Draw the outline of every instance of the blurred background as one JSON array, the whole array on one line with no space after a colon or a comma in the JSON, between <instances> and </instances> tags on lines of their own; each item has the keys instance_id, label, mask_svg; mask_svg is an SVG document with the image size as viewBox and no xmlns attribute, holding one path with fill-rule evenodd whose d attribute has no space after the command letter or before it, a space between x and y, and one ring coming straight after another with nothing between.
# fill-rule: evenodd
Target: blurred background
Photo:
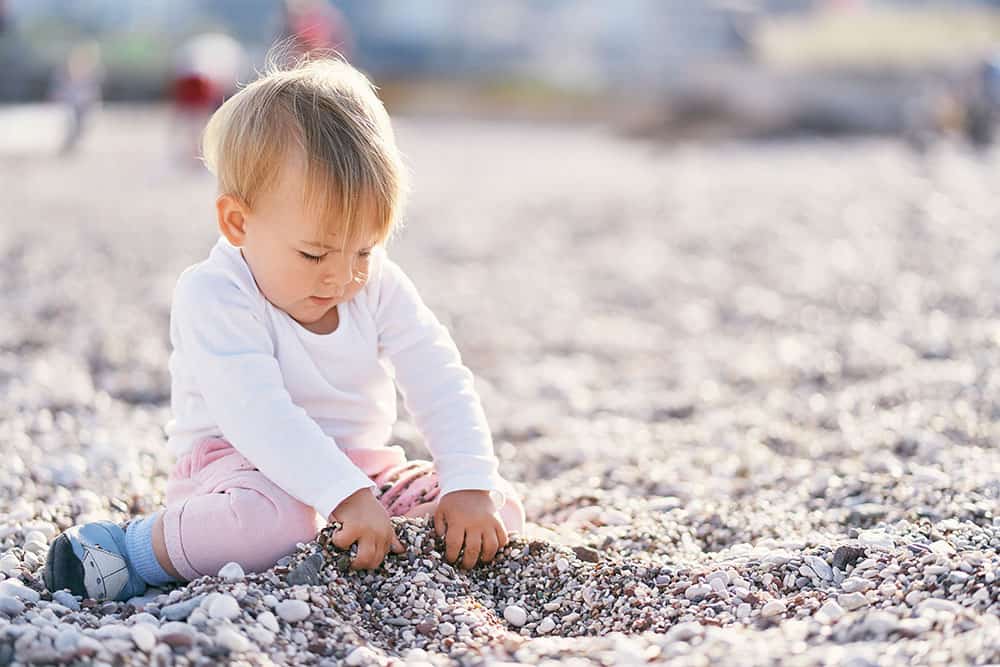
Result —
<instances>
[{"instance_id":1,"label":"blurred background","mask_svg":"<svg viewBox=\"0 0 1000 667\"><path fill-rule=\"evenodd\" d=\"M981 146L992 142L995 111L1000 98L1000 0L623 0L619 2L535 0L0 0L0 102L8 108L1 131L6 144L37 141L22 131L29 116L38 128L63 123L62 151L74 149L99 101L167 103L183 114L209 110L260 67L271 44L284 38L301 50L335 48L374 79L392 112L608 122L617 131L663 138L769 137L791 134L895 134L920 147L942 135L961 136ZM36 106L32 116L11 115L11 105L65 103L70 112L57 119Z\"/></svg>"}]
</instances>

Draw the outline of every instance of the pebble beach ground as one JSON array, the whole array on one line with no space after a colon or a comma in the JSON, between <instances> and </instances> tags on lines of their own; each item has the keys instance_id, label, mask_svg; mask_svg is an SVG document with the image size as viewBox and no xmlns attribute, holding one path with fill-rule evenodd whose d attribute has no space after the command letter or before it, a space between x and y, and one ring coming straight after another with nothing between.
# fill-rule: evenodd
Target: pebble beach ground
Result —
<instances>
[{"instance_id":1,"label":"pebble beach ground","mask_svg":"<svg viewBox=\"0 0 1000 667\"><path fill-rule=\"evenodd\" d=\"M530 528L489 565L465 573L443 562L430 526L420 519L397 523L407 550L371 574L345 571L343 553L325 549L323 535L264 574L236 569L125 603L100 603L42 591L40 569L48 544L61 529L92 518L124 519L158 508L171 462L163 446L169 396L167 327L171 289L180 270L204 256L214 239L211 178L166 160L167 124L161 109L111 108L99 119L81 154L63 161L21 147L0 156L0 613L0 664L216 665L453 664L900 665L1000 662L1000 452L1000 235L1000 156L945 143L920 156L889 140L665 146L617 139L603 129L401 118L398 136L415 174L409 226L389 249L454 336L478 382L504 473L524 496ZM418 433L404 419L394 437L412 456L425 456Z\"/></svg>"}]
</instances>

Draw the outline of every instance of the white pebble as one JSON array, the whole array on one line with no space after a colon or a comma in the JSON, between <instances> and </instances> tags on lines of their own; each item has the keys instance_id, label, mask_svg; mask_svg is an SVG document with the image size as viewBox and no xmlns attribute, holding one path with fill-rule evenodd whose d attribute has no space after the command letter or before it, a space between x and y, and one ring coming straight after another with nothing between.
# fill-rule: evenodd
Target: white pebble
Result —
<instances>
[{"instance_id":1,"label":"white pebble","mask_svg":"<svg viewBox=\"0 0 1000 667\"><path fill-rule=\"evenodd\" d=\"M555 564L556 567L559 572L565 572L569 569L570 565L567 559L560 557L556 559Z\"/></svg>"},{"instance_id":2,"label":"white pebble","mask_svg":"<svg viewBox=\"0 0 1000 667\"><path fill-rule=\"evenodd\" d=\"M277 620L273 613L269 611L264 611L257 615L257 621L268 630L275 633L279 631L279 625Z\"/></svg>"},{"instance_id":3,"label":"white pebble","mask_svg":"<svg viewBox=\"0 0 1000 667\"><path fill-rule=\"evenodd\" d=\"M711 586L704 584L694 584L685 589L685 597L690 600L697 601L703 598L707 595L712 592Z\"/></svg>"},{"instance_id":4,"label":"white pebble","mask_svg":"<svg viewBox=\"0 0 1000 667\"><path fill-rule=\"evenodd\" d=\"M821 578L825 580L831 580L833 577L833 571L829 564L827 564L825 560L815 555L807 555L804 559L809 568L810 568Z\"/></svg>"},{"instance_id":5,"label":"white pebble","mask_svg":"<svg viewBox=\"0 0 1000 667\"><path fill-rule=\"evenodd\" d=\"M504 618L511 624L517 627L523 626L527 621L527 614L524 609L516 605L510 605L504 609Z\"/></svg>"},{"instance_id":6,"label":"white pebble","mask_svg":"<svg viewBox=\"0 0 1000 667\"><path fill-rule=\"evenodd\" d=\"M868 530L870 531L861 531L858 538L861 543L868 545L875 546L891 550L894 546L894 542L891 536L884 532L880 531Z\"/></svg>"},{"instance_id":7,"label":"white pebble","mask_svg":"<svg viewBox=\"0 0 1000 667\"><path fill-rule=\"evenodd\" d=\"M246 576L241 565L235 562L229 562L218 571L218 576L225 580L231 581L240 580Z\"/></svg>"},{"instance_id":8,"label":"white pebble","mask_svg":"<svg viewBox=\"0 0 1000 667\"><path fill-rule=\"evenodd\" d=\"M708 583L718 590L720 589L713 583L716 581L720 581L723 589L728 586L730 582L730 575L724 570L717 570L710 573L705 577Z\"/></svg>"},{"instance_id":9,"label":"white pebble","mask_svg":"<svg viewBox=\"0 0 1000 667\"><path fill-rule=\"evenodd\" d=\"M951 544L944 540L937 540L930 545L930 548L933 553L946 555L955 553L955 549Z\"/></svg>"},{"instance_id":10,"label":"white pebble","mask_svg":"<svg viewBox=\"0 0 1000 667\"><path fill-rule=\"evenodd\" d=\"M700 636L704 633L704 629L700 623L696 621L687 621L678 623L670 628L666 633L665 637L669 642L678 641L687 641L695 637Z\"/></svg>"},{"instance_id":11,"label":"white pebble","mask_svg":"<svg viewBox=\"0 0 1000 667\"><path fill-rule=\"evenodd\" d=\"M247 632L256 644L262 647L270 646L275 641L275 636L274 632L259 626L248 626Z\"/></svg>"},{"instance_id":12,"label":"white pebble","mask_svg":"<svg viewBox=\"0 0 1000 667\"><path fill-rule=\"evenodd\" d=\"M21 564L20 559L12 553L5 553L0 559L0 571L7 575L12 575L16 573Z\"/></svg>"},{"instance_id":13,"label":"white pebble","mask_svg":"<svg viewBox=\"0 0 1000 667\"><path fill-rule=\"evenodd\" d=\"M786 603L782 600L771 600L762 607L761 614L765 617L770 617L782 614L786 611Z\"/></svg>"},{"instance_id":14,"label":"white pebble","mask_svg":"<svg viewBox=\"0 0 1000 667\"><path fill-rule=\"evenodd\" d=\"M47 542L46 536L41 531L35 530L30 530L25 536L24 541L25 545L32 543L36 543L45 546Z\"/></svg>"},{"instance_id":15,"label":"white pebble","mask_svg":"<svg viewBox=\"0 0 1000 667\"><path fill-rule=\"evenodd\" d=\"M261 599L264 605L268 607L273 608L277 606L278 602L277 598L271 594L266 594Z\"/></svg>"},{"instance_id":16,"label":"white pebble","mask_svg":"<svg viewBox=\"0 0 1000 667\"><path fill-rule=\"evenodd\" d=\"M869 580L859 577L848 577L843 581L841 585L844 591L848 593L858 592L862 592L872 587L874 585Z\"/></svg>"},{"instance_id":17,"label":"white pebble","mask_svg":"<svg viewBox=\"0 0 1000 667\"><path fill-rule=\"evenodd\" d=\"M252 645L244 635L232 628L228 627L221 627L216 634L217 643L235 653L239 653L247 651Z\"/></svg>"},{"instance_id":18,"label":"white pebble","mask_svg":"<svg viewBox=\"0 0 1000 667\"><path fill-rule=\"evenodd\" d=\"M282 601L276 605L276 611L277 615L287 622L291 623L303 620L309 616L311 612L310 606L306 602L296 599Z\"/></svg>"},{"instance_id":19,"label":"white pebble","mask_svg":"<svg viewBox=\"0 0 1000 667\"><path fill-rule=\"evenodd\" d=\"M842 594L837 596L837 602L845 609L851 611L861 608L870 604L870 603L866 596L858 591L853 593Z\"/></svg>"},{"instance_id":20,"label":"white pebble","mask_svg":"<svg viewBox=\"0 0 1000 667\"><path fill-rule=\"evenodd\" d=\"M545 617L539 624L537 627L538 632L542 634L546 634L552 631L556 626L555 621L550 617Z\"/></svg>"},{"instance_id":21,"label":"white pebble","mask_svg":"<svg viewBox=\"0 0 1000 667\"><path fill-rule=\"evenodd\" d=\"M816 612L816 618L821 622L828 623L832 623L838 620L844 615L845 611L836 601L830 599L823 604L819 611Z\"/></svg>"},{"instance_id":22,"label":"white pebble","mask_svg":"<svg viewBox=\"0 0 1000 667\"><path fill-rule=\"evenodd\" d=\"M927 610L941 611L956 614L963 608L960 605L952 601L938 598L928 598L919 603L917 609L917 613L922 615Z\"/></svg>"},{"instance_id":23,"label":"white pebble","mask_svg":"<svg viewBox=\"0 0 1000 667\"><path fill-rule=\"evenodd\" d=\"M0 582L0 595L5 595L19 598L28 602L37 603L40 599L40 594L32 589L29 588L16 580L10 579Z\"/></svg>"},{"instance_id":24,"label":"white pebble","mask_svg":"<svg viewBox=\"0 0 1000 667\"><path fill-rule=\"evenodd\" d=\"M438 632L444 636L448 636L452 635L456 632L456 628L453 623L447 622L441 622L437 627Z\"/></svg>"},{"instance_id":25,"label":"white pebble","mask_svg":"<svg viewBox=\"0 0 1000 667\"><path fill-rule=\"evenodd\" d=\"M134 625L131 629L131 638L135 645L141 650L148 653L155 647L157 640L152 628L148 624L142 623Z\"/></svg>"},{"instance_id":26,"label":"white pebble","mask_svg":"<svg viewBox=\"0 0 1000 667\"><path fill-rule=\"evenodd\" d=\"M345 664L352 666L358 666L378 662L378 657L370 648L363 646L359 646L350 652L345 659Z\"/></svg>"},{"instance_id":27,"label":"white pebble","mask_svg":"<svg viewBox=\"0 0 1000 667\"><path fill-rule=\"evenodd\" d=\"M223 594L212 601L209 607L208 612L209 617L216 619L223 619L232 620L240 616L241 611L238 602L231 595Z\"/></svg>"},{"instance_id":28,"label":"white pebble","mask_svg":"<svg viewBox=\"0 0 1000 667\"><path fill-rule=\"evenodd\" d=\"M749 617L751 613L751 605L745 602L737 606L736 612L736 618L741 620L745 619Z\"/></svg>"}]
</instances>

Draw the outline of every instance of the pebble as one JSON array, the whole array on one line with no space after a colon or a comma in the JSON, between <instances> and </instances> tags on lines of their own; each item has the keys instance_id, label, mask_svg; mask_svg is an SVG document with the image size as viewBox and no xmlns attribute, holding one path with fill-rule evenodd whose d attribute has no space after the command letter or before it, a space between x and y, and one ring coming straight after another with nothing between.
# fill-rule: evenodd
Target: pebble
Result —
<instances>
[{"instance_id":1,"label":"pebble","mask_svg":"<svg viewBox=\"0 0 1000 667\"><path fill-rule=\"evenodd\" d=\"M547 634L554 630L556 626L555 622L552 618L547 616L538 624L537 629L540 634Z\"/></svg>"},{"instance_id":2,"label":"pebble","mask_svg":"<svg viewBox=\"0 0 1000 667\"><path fill-rule=\"evenodd\" d=\"M55 638L53 644L56 651L64 655L74 653L78 647L82 636L76 628L69 627L60 631Z\"/></svg>"},{"instance_id":3,"label":"pebble","mask_svg":"<svg viewBox=\"0 0 1000 667\"><path fill-rule=\"evenodd\" d=\"M686 589L684 594L688 600L699 601L712 592L711 586L704 584L693 584Z\"/></svg>"},{"instance_id":4,"label":"pebble","mask_svg":"<svg viewBox=\"0 0 1000 667\"><path fill-rule=\"evenodd\" d=\"M242 634L236 630L230 627L223 626L216 631L216 639L217 643L235 653L242 653L248 651L252 646L249 640Z\"/></svg>"},{"instance_id":5,"label":"pebble","mask_svg":"<svg viewBox=\"0 0 1000 667\"><path fill-rule=\"evenodd\" d=\"M24 612L25 606L23 602L17 598L6 595L0 595L0 612L12 617Z\"/></svg>"},{"instance_id":6,"label":"pebble","mask_svg":"<svg viewBox=\"0 0 1000 667\"><path fill-rule=\"evenodd\" d=\"M252 641L254 641L257 645L266 648L275 642L275 632L259 626L248 626L246 631Z\"/></svg>"},{"instance_id":7,"label":"pebble","mask_svg":"<svg viewBox=\"0 0 1000 667\"><path fill-rule=\"evenodd\" d=\"M36 591L27 587L18 581L9 579L0 582L0 596L15 597L27 602L36 603L41 599L41 595Z\"/></svg>"},{"instance_id":8,"label":"pebble","mask_svg":"<svg viewBox=\"0 0 1000 667\"><path fill-rule=\"evenodd\" d=\"M140 623L131 627L131 638L135 645L141 650L147 653L151 653L157 642L157 637L152 628L148 624Z\"/></svg>"},{"instance_id":9,"label":"pebble","mask_svg":"<svg viewBox=\"0 0 1000 667\"><path fill-rule=\"evenodd\" d=\"M187 619L191 614L202 602L206 596L204 595L199 595L192 598L163 607L160 611L160 615L169 621L179 621Z\"/></svg>"},{"instance_id":10,"label":"pebble","mask_svg":"<svg viewBox=\"0 0 1000 667\"><path fill-rule=\"evenodd\" d=\"M449 636L454 635L456 631L455 625L451 623L446 621L438 624L437 629L438 633L445 636Z\"/></svg>"},{"instance_id":11,"label":"pebble","mask_svg":"<svg viewBox=\"0 0 1000 667\"><path fill-rule=\"evenodd\" d=\"M183 622L171 621L160 627L158 631L158 640L170 646L185 648L194 645L195 632L192 628Z\"/></svg>"},{"instance_id":12,"label":"pebble","mask_svg":"<svg viewBox=\"0 0 1000 667\"><path fill-rule=\"evenodd\" d=\"M349 653L345 659L345 664L353 667L371 664L379 662L377 654L369 648L365 646L358 646Z\"/></svg>"},{"instance_id":13,"label":"pebble","mask_svg":"<svg viewBox=\"0 0 1000 667\"><path fill-rule=\"evenodd\" d=\"M221 567L217 574L221 579L229 581L235 581L245 579L245 574L243 568L239 563L234 562L230 562Z\"/></svg>"},{"instance_id":14,"label":"pebble","mask_svg":"<svg viewBox=\"0 0 1000 667\"><path fill-rule=\"evenodd\" d=\"M816 614L817 619L823 622L832 623L840 619L845 613L844 608L834 600L830 599L825 601Z\"/></svg>"},{"instance_id":15,"label":"pebble","mask_svg":"<svg viewBox=\"0 0 1000 667\"><path fill-rule=\"evenodd\" d=\"M15 555L11 553L5 553L0 558L0 572L9 576L17 573L21 566L21 560Z\"/></svg>"},{"instance_id":16,"label":"pebble","mask_svg":"<svg viewBox=\"0 0 1000 667\"><path fill-rule=\"evenodd\" d=\"M864 594L859 592L849 593L837 595L837 603L846 610L851 611L861 608L870 604L870 602Z\"/></svg>"},{"instance_id":17,"label":"pebble","mask_svg":"<svg viewBox=\"0 0 1000 667\"><path fill-rule=\"evenodd\" d=\"M504 618L512 625L516 627L522 627L527 621L527 612L522 607L515 605L509 605L504 610Z\"/></svg>"},{"instance_id":18,"label":"pebble","mask_svg":"<svg viewBox=\"0 0 1000 667\"><path fill-rule=\"evenodd\" d=\"M805 558L806 564L822 579L829 581L833 579L833 572L829 564L824 559L811 555L807 555Z\"/></svg>"},{"instance_id":19,"label":"pebble","mask_svg":"<svg viewBox=\"0 0 1000 667\"><path fill-rule=\"evenodd\" d=\"M72 611L80 611L80 603L76 596L68 591L62 590L52 594L53 601Z\"/></svg>"},{"instance_id":20,"label":"pebble","mask_svg":"<svg viewBox=\"0 0 1000 667\"><path fill-rule=\"evenodd\" d=\"M288 574L287 580L290 585L317 585L321 583L321 571L323 567L324 560L321 554L314 554L303 560Z\"/></svg>"},{"instance_id":21,"label":"pebble","mask_svg":"<svg viewBox=\"0 0 1000 667\"><path fill-rule=\"evenodd\" d=\"M208 609L208 617L216 619L234 620L240 616L241 610L238 602L231 595L223 594L212 600Z\"/></svg>"},{"instance_id":22,"label":"pebble","mask_svg":"<svg viewBox=\"0 0 1000 667\"><path fill-rule=\"evenodd\" d=\"M771 600L764 604L761 610L761 615L767 618L784 614L786 610L786 604L783 600L775 599L776 600Z\"/></svg>"},{"instance_id":23,"label":"pebble","mask_svg":"<svg viewBox=\"0 0 1000 667\"><path fill-rule=\"evenodd\" d=\"M685 642L695 637L698 637L704 634L704 627L696 621L679 622L667 631L665 639L669 642L678 641Z\"/></svg>"},{"instance_id":24,"label":"pebble","mask_svg":"<svg viewBox=\"0 0 1000 667\"><path fill-rule=\"evenodd\" d=\"M291 600L286 600L278 603L275 609L278 616L286 622L292 623L304 620L310 615L311 610L308 604L300 600L295 599Z\"/></svg>"},{"instance_id":25,"label":"pebble","mask_svg":"<svg viewBox=\"0 0 1000 667\"><path fill-rule=\"evenodd\" d=\"M848 577L841 582L841 586L844 591L848 593L867 591L875 585L870 581L860 577Z\"/></svg>"},{"instance_id":26,"label":"pebble","mask_svg":"<svg viewBox=\"0 0 1000 667\"><path fill-rule=\"evenodd\" d=\"M269 611L265 611L257 614L257 621L268 630L275 633L279 631L279 625L276 617Z\"/></svg>"}]
</instances>

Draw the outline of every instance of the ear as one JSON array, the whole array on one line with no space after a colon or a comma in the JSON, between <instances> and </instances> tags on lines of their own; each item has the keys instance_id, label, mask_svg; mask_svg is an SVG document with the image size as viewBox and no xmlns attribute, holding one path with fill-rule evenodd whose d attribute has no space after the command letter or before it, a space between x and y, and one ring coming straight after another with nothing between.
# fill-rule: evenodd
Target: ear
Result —
<instances>
[{"instance_id":1,"label":"ear","mask_svg":"<svg viewBox=\"0 0 1000 667\"><path fill-rule=\"evenodd\" d=\"M217 222L220 231L232 245L239 247L243 245L246 237L246 229L248 209L240 199L230 194L223 194L216 199Z\"/></svg>"}]
</instances>

